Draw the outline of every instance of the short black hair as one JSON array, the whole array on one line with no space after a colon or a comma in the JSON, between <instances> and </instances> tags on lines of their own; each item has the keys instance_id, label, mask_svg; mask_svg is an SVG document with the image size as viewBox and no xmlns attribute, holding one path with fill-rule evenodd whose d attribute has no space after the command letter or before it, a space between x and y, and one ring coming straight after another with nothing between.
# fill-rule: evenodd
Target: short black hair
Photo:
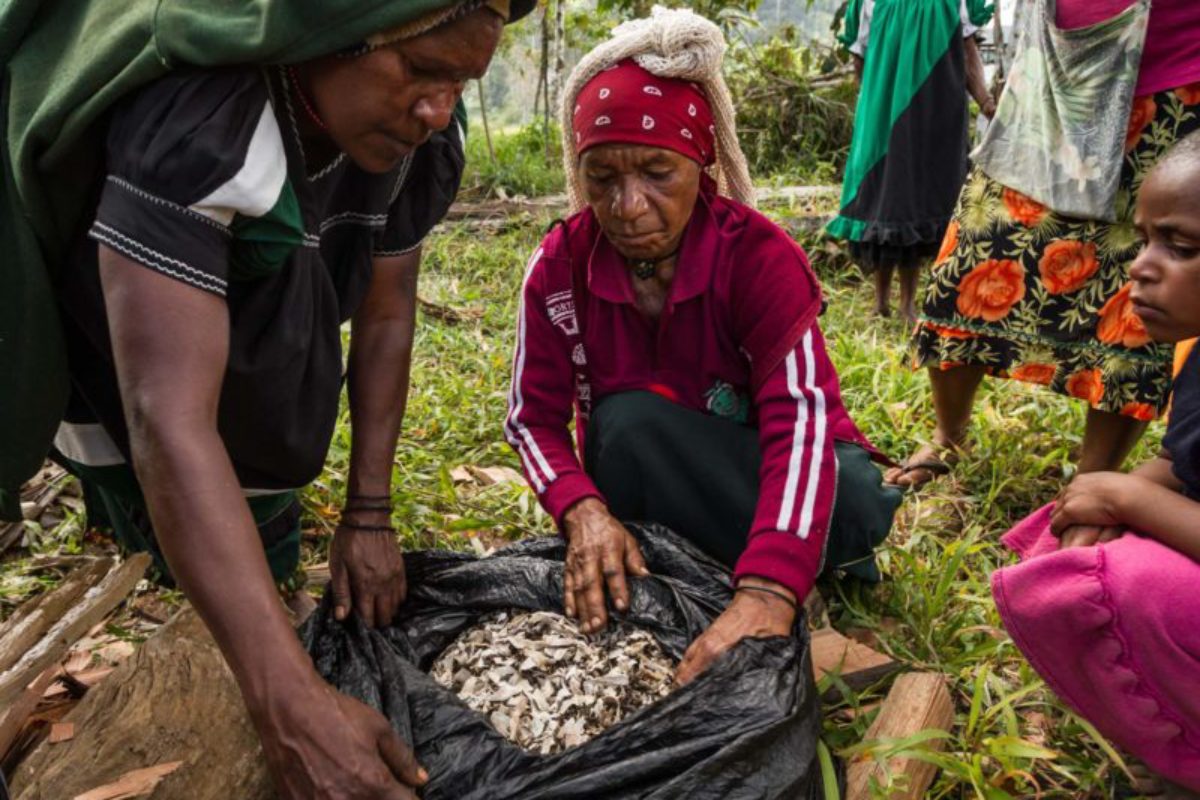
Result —
<instances>
[{"instance_id":1,"label":"short black hair","mask_svg":"<svg viewBox=\"0 0 1200 800\"><path fill-rule=\"evenodd\" d=\"M1154 171L1169 169L1192 169L1200 167L1200 130L1192 132L1175 142L1154 167Z\"/></svg>"}]
</instances>

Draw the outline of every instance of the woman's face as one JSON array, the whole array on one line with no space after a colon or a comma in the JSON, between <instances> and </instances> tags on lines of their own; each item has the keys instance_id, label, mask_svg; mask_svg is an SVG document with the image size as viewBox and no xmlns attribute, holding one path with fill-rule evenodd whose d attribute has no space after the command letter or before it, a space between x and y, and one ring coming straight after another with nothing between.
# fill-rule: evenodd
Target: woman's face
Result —
<instances>
[{"instance_id":1,"label":"woman's face","mask_svg":"<svg viewBox=\"0 0 1200 800\"><path fill-rule=\"evenodd\" d=\"M700 165L683 155L667 149L633 144L605 144L588 149L580 159L578 170L586 201L595 214L607 238L622 255L631 260L648 260L661 259L677 250L695 205L700 185Z\"/></svg>"},{"instance_id":2,"label":"woman's face","mask_svg":"<svg viewBox=\"0 0 1200 800\"><path fill-rule=\"evenodd\" d=\"M306 64L303 71L312 102L336 145L364 170L375 173L387 172L435 132L451 124L452 113L467 80L483 76L499 40L503 26L501 17L487 9L480 9L419 37L379 48L356 58L329 56Z\"/></svg>"},{"instance_id":3,"label":"woman's face","mask_svg":"<svg viewBox=\"0 0 1200 800\"><path fill-rule=\"evenodd\" d=\"M1133 284L1130 295L1134 313L1138 315L1152 339L1162 342L1174 342L1200 335L1200 187L1200 165L1193 164L1155 170L1142 185L1134 220L1144 240L1143 246L1130 268L1129 274Z\"/></svg>"}]
</instances>

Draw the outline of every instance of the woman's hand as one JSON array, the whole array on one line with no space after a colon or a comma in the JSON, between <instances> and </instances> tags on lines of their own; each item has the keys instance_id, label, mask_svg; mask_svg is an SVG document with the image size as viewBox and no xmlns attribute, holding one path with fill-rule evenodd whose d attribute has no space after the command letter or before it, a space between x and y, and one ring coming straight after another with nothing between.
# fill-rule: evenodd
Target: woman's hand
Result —
<instances>
[{"instance_id":1,"label":"woman's hand","mask_svg":"<svg viewBox=\"0 0 1200 800\"><path fill-rule=\"evenodd\" d=\"M280 698L276 706L265 708L257 720L265 755L274 776L281 800L416 800L414 789L427 783L428 775L417 763L411 750L391 727L384 717L369 707L315 680L304 689Z\"/></svg>"},{"instance_id":2,"label":"woman's hand","mask_svg":"<svg viewBox=\"0 0 1200 800\"><path fill-rule=\"evenodd\" d=\"M390 522L390 511L343 512L342 522L336 530L330 548L331 584L335 602L335 619L345 620L353 609L368 627L383 627L391 624L397 610L406 597L406 575L402 552ZM348 527L347 524L372 528Z\"/></svg>"},{"instance_id":3,"label":"woman's hand","mask_svg":"<svg viewBox=\"0 0 1200 800\"><path fill-rule=\"evenodd\" d=\"M616 608L622 612L628 609L629 599L626 572L639 576L649 575L637 542L624 526L611 515L604 504L595 497L588 497L573 505L564 515L564 533L568 543L564 577L564 606L567 616L579 619L583 633L594 633L603 629L607 622L605 585L611 595Z\"/></svg>"},{"instance_id":4,"label":"woman's hand","mask_svg":"<svg viewBox=\"0 0 1200 800\"><path fill-rule=\"evenodd\" d=\"M1124 530L1125 522L1122 510L1124 499L1131 488L1144 479L1116 472L1095 472L1077 475L1060 494L1051 517L1051 531L1060 538L1062 547L1090 546L1119 538Z\"/></svg>"},{"instance_id":5,"label":"woman's hand","mask_svg":"<svg viewBox=\"0 0 1200 800\"><path fill-rule=\"evenodd\" d=\"M759 638L790 635L796 616L795 598L791 592L779 584L765 579L749 577L739 581L739 587L760 586L792 598L793 603L765 592L753 591L737 591L730 605L701 636L696 639L687 650L676 672L676 683L684 686L704 671L722 654L743 638Z\"/></svg>"}]
</instances>

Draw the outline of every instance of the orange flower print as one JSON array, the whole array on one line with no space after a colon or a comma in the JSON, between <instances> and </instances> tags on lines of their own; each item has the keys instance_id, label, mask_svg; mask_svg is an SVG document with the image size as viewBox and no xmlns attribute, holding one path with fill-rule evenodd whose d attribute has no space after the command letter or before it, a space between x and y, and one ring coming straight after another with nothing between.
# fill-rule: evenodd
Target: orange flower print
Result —
<instances>
[{"instance_id":1,"label":"orange flower print","mask_svg":"<svg viewBox=\"0 0 1200 800\"><path fill-rule=\"evenodd\" d=\"M1120 409L1120 414L1126 416L1142 421L1150 422L1157 418L1158 415L1156 407L1150 404L1142 402L1128 402Z\"/></svg>"},{"instance_id":2,"label":"orange flower print","mask_svg":"<svg viewBox=\"0 0 1200 800\"><path fill-rule=\"evenodd\" d=\"M1108 300L1100 310L1096 337L1102 342L1127 348L1141 347L1151 340L1140 318L1134 313L1130 299L1131 283L1127 283Z\"/></svg>"},{"instance_id":3,"label":"orange flower print","mask_svg":"<svg viewBox=\"0 0 1200 800\"><path fill-rule=\"evenodd\" d=\"M1175 93L1182 103L1186 105L1193 105L1200 104L1200 81L1199 81L1174 89Z\"/></svg>"},{"instance_id":4,"label":"orange flower print","mask_svg":"<svg viewBox=\"0 0 1200 800\"><path fill-rule=\"evenodd\" d=\"M1019 262L1010 260L988 260L979 264L963 277L958 286L957 311L964 316L981 319L988 322L995 322L1006 316L1014 305L1025 296L1025 269Z\"/></svg>"},{"instance_id":5,"label":"orange flower print","mask_svg":"<svg viewBox=\"0 0 1200 800\"><path fill-rule=\"evenodd\" d=\"M1145 129L1155 117L1157 110L1157 106L1152 95L1145 95L1134 98L1126 135L1124 150L1127 154L1132 150L1140 139Z\"/></svg>"},{"instance_id":6,"label":"orange flower print","mask_svg":"<svg viewBox=\"0 0 1200 800\"><path fill-rule=\"evenodd\" d=\"M1012 220L1027 227L1033 227L1040 223L1047 213L1047 208L1040 203L1012 189L1006 187L1001 195L1007 211Z\"/></svg>"},{"instance_id":7,"label":"orange flower print","mask_svg":"<svg viewBox=\"0 0 1200 800\"><path fill-rule=\"evenodd\" d=\"M1103 397L1104 387L1101 373L1099 369L1081 370L1073 374L1067 379L1066 386L1067 391L1070 396L1085 400L1092 406L1097 405Z\"/></svg>"},{"instance_id":8,"label":"orange flower print","mask_svg":"<svg viewBox=\"0 0 1200 800\"><path fill-rule=\"evenodd\" d=\"M1020 365L1010 373L1010 377L1026 382L1042 385L1049 385L1052 381L1057 369L1055 365L1051 364L1029 363Z\"/></svg>"},{"instance_id":9,"label":"orange flower print","mask_svg":"<svg viewBox=\"0 0 1200 800\"><path fill-rule=\"evenodd\" d=\"M1043 283L1050 294L1055 295L1074 291L1082 286L1098 269L1099 263L1096 258L1096 248L1095 244L1069 240L1055 240L1046 247L1038 265L1039 272Z\"/></svg>"},{"instance_id":10,"label":"orange flower print","mask_svg":"<svg viewBox=\"0 0 1200 800\"><path fill-rule=\"evenodd\" d=\"M964 339L977 338L980 334L958 328L936 324L930 322L920 323L925 329L937 334L940 338L957 339Z\"/></svg>"},{"instance_id":11,"label":"orange flower print","mask_svg":"<svg viewBox=\"0 0 1200 800\"><path fill-rule=\"evenodd\" d=\"M958 220L952 220L947 227L941 247L934 263L939 264L946 260L953 253L957 246L960 226Z\"/></svg>"}]
</instances>

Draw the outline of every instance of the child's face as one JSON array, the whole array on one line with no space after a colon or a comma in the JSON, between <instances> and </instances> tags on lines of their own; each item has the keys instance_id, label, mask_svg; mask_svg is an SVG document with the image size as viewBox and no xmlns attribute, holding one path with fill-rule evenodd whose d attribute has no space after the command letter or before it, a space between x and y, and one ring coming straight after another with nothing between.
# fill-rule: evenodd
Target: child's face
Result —
<instances>
[{"instance_id":1,"label":"child's face","mask_svg":"<svg viewBox=\"0 0 1200 800\"><path fill-rule=\"evenodd\" d=\"M1174 342L1200 335L1200 165L1153 171L1141 188L1134 221L1145 243L1128 272L1134 285L1130 294L1134 312L1142 321L1150 337L1159 342Z\"/></svg>"}]
</instances>

